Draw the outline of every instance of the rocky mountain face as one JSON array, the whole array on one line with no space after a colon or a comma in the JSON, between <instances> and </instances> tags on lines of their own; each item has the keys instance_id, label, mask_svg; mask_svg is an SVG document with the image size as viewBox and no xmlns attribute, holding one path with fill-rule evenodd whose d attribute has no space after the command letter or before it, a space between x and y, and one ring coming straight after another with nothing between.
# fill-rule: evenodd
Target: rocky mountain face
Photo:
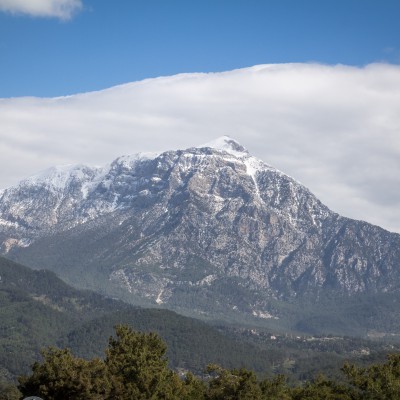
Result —
<instances>
[{"instance_id":1,"label":"rocky mountain face","mask_svg":"<svg viewBox=\"0 0 400 400\"><path fill-rule=\"evenodd\" d=\"M310 191L290 177L250 155L240 144L225 136L212 143L201 147L155 154L120 157L104 168L91 168L86 166L56 167L25 180L0 194L0 241L2 254L33 267L46 267L54 270L62 277L73 284L120 295L133 301L162 305L183 312L207 315L211 310L234 317L236 312L264 319L280 318L272 301L322 297L326 293L342 296L363 293L398 293L400 286L400 236L364 222L344 218L329 210Z\"/></svg>"}]
</instances>

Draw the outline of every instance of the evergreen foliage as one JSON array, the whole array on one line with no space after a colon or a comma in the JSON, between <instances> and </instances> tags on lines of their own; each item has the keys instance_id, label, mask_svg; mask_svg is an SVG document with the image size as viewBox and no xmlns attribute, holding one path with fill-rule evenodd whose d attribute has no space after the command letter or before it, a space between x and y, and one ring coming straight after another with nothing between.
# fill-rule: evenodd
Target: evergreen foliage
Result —
<instances>
[{"instance_id":1,"label":"evergreen foliage","mask_svg":"<svg viewBox=\"0 0 400 400\"><path fill-rule=\"evenodd\" d=\"M63 349L49 348L41 353L44 360L42 363L36 362L32 368L32 375L28 377L21 377L19 380L20 384L19 388L22 393L27 396L39 396L48 400L72 399L81 400L87 400L104 399L109 397L111 388L111 384L107 372L105 364L99 359L95 359L88 361L73 356L69 349Z\"/></svg>"},{"instance_id":2,"label":"evergreen foliage","mask_svg":"<svg viewBox=\"0 0 400 400\"><path fill-rule=\"evenodd\" d=\"M22 395L21 393L15 385L9 382L2 380L0 380L0 400L17 400L21 399Z\"/></svg>"},{"instance_id":3,"label":"evergreen foliage","mask_svg":"<svg viewBox=\"0 0 400 400\"><path fill-rule=\"evenodd\" d=\"M166 345L157 334L136 332L126 326L121 325L116 327L116 338L111 337L106 352L106 357L103 361L97 358L89 361L73 356L70 350L50 348L42 352L43 362L37 362L32 366L32 375L19 378L19 388L24 396L39 396L49 400L72 399L76 400L115 399L125 400L132 399L142 400L153 399L176 400L184 398L188 387L195 383L194 377L183 382L169 367L165 357Z\"/></svg>"},{"instance_id":4,"label":"evergreen foliage","mask_svg":"<svg viewBox=\"0 0 400 400\"><path fill-rule=\"evenodd\" d=\"M235 369L226 369L216 365L209 365L207 369L209 377L206 383L188 372L183 379L170 369L165 355L167 349L165 344L157 334L138 332L120 324L116 329L116 337L110 337L105 360L96 358L89 361L76 357L67 349L63 350L52 348L43 351L43 361L33 364L31 375L19 378L19 389L24 396L40 396L48 400L64 399L77 400L112 400L231 400L400 400L400 354L389 355L386 363L372 365L366 368L345 364L342 370L344 377L341 381L332 380L320 375L313 380L296 387L289 386L285 377L281 375L272 379L266 378L260 381L254 372L245 368ZM7 390L11 397L5 397L3 389L0 399L18 399L18 392Z\"/></svg>"},{"instance_id":5,"label":"evergreen foliage","mask_svg":"<svg viewBox=\"0 0 400 400\"><path fill-rule=\"evenodd\" d=\"M159 333L168 344L168 356L171 367L200 372L206 364L214 362L229 368L241 365L261 371L268 369L269 362L267 357L259 358L260 350L252 344L241 343L224 335L205 323L194 319L181 316L171 311L158 309L141 309L91 292L74 289L63 282L52 272L44 271L35 271L0 257L0 376L10 382L16 375L29 372L29 366L39 359L40 349L46 346L68 347L76 355L84 359L104 356L102 350L107 344L107 339L113 332L113 325L125 324L143 332L153 331Z\"/></svg>"},{"instance_id":6,"label":"evergreen foliage","mask_svg":"<svg viewBox=\"0 0 400 400\"><path fill-rule=\"evenodd\" d=\"M396 400L400 399L400 354L390 354L388 358L387 362L383 364L375 364L368 367L359 367L346 363L342 369L342 370L348 379L351 385L357 389L360 397L359 398L364 400L383 399L387 399Z\"/></svg>"},{"instance_id":7,"label":"evergreen foliage","mask_svg":"<svg viewBox=\"0 0 400 400\"><path fill-rule=\"evenodd\" d=\"M208 372L217 374L214 378L210 380L207 395L207 400L233 400L237 399L240 400L261 399L262 392L256 376L254 373L243 368L239 369L227 370L215 365L208 366Z\"/></svg>"},{"instance_id":8,"label":"evergreen foliage","mask_svg":"<svg viewBox=\"0 0 400 400\"><path fill-rule=\"evenodd\" d=\"M116 327L116 339L111 336L106 354L105 364L112 381L112 397L120 399L135 399L139 400L163 398L164 399L178 399L182 384L177 375L168 368L168 363L165 355L167 347L157 334L153 333L144 333L136 332L125 326L121 325Z\"/></svg>"},{"instance_id":9,"label":"evergreen foliage","mask_svg":"<svg viewBox=\"0 0 400 400\"><path fill-rule=\"evenodd\" d=\"M307 390L314 390L312 378L320 371L326 374L329 382L339 377L340 367L346 359L355 360L365 368L367 364L383 362L382 354L397 350L395 343L391 345L353 338L318 337L297 339L279 335L272 341L269 330L220 326L214 327L194 319L181 316L171 311L159 309L141 309L91 292L74 289L63 282L53 273L46 271L34 271L0 257L0 398L18 399L20 394L12 383L17 375L29 373L31 364L40 359L40 349L44 346L55 346L71 349L69 356L72 361L78 358L73 369L80 370L80 378L69 377L72 390L80 385L80 379L92 381L88 368L95 367L86 360L102 361L105 356L103 350L107 345L107 338L113 335L113 326L124 324L144 333L157 332L167 344L166 355L169 361L166 367L176 371L191 371L197 375L204 375L204 367L209 364L218 364L223 377L235 376L243 381L239 386L244 394L253 387L252 374L248 378L244 371L254 370L257 377L284 374L286 378L282 380L278 377L260 382L261 393L268 398L286 399L288 385L307 380L311 382ZM205 395L204 383L188 373L183 382L187 382L180 394L182 399L202 399ZM86 398L106 395L107 390L118 390L118 380L109 380L101 395L96 382L83 393ZM55 347L49 347L43 355L52 360L62 356ZM369 355L360 355L362 349L368 349ZM217 385L214 381L214 396L218 395ZM214 370L213 376L218 377L218 370Z\"/></svg>"}]
</instances>

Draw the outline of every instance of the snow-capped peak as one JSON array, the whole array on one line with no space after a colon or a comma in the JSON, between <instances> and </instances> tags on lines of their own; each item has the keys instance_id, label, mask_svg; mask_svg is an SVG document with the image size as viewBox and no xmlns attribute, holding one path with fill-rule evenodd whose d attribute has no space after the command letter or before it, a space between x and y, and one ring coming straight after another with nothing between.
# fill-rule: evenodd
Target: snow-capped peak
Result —
<instances>
[{"instance_id":1,"label":"snow-capped peak","mask_svg":"<svg viewBox=\"0 0 400 400\"><path fill-rule=\"evenodd\" d=\"M89 167L82 165L60 165L49 168L31 176L21 182L26 184L35 185L40 183L44 183L50 186L61 189L65 187L68 180L73 176L77 178L80 178L84 176L86 171Z\"/></svg>"},{"instance_id":2,"label":"snow-capped peak","mask_svg":"<svg viewBox=\"0 0 400 400\"><path fill-rule=\"evenodd\" d=\"M214 140L202 145L196 147L201 148L210 148L221 151L227 152L233 155L238 157L243 156L248 156L248 152L243 146L233 139L228 136L222 136Z\"/></svg>"},{"instance_id":3,"label":"snow-capped peak","mask_svg":"<svg viewBox=\"0 0 400 400\"><path fill-rule=\"evenodd\" d=\"M157 152L141 152L139 153L131 154L118 157L114 162L125 165L131 165L139 161L152 160L156 158L161 154Z\"/></svg>"}]
</instances>

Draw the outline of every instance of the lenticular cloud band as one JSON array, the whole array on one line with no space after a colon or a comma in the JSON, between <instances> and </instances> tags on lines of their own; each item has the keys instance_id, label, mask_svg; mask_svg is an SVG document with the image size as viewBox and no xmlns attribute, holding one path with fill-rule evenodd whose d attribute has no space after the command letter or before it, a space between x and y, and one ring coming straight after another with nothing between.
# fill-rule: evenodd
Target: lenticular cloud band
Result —
<instances>
[{"instance_id":1,"label":"lenticular cloud band","mask_svg":"<svg viewBox=\"0 0 400 400\"><path fill-rule=\"evenodd\" d=\"M284 64L279 65L262 65L244 69L212 74L185 74L131 83L101 91L51 99L23 98L0 100L1 164L10 172L2 175L0 187L4 188L33 173L53 165L81 163L100 165L121 155L145 151L161 151L198 145L223 135L229 135L243 144L254 155L297 179L308 187L332 209L346 216L365 220L400 233L399 207L400 165L400 66L376 64L361 68L312 64Z\"/></svg>"}]
</instances>

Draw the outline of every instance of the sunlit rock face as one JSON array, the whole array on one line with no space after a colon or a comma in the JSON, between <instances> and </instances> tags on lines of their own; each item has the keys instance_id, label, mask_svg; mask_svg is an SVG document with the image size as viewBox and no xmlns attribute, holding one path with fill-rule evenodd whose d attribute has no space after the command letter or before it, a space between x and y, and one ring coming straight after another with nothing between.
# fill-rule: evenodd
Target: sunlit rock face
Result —
<instances>
[{"instance_id":1,"label":"sunlit rock face","mask_svg":"<svg viewBox=\"0 0 400 400\"><path fill-rule=\"evenodd\" d=\"M290 177L250 155L240 144L226 136L200 147L157 154L143 154L121 157L104 167L73 166L52 168L2 192L0 202L0 236L2 253L34 267L46 266L55 270L69 281L89 287L88 283L74 282L74 274L84 270L97 281L97 271L101 271L104 289L108 284L155 304L163 304L176 309L195 309L199 312L207 312L211 303L222 311L226 309L247 313L263 318L275 318L268 304L271 298L285 299L307 295L321 295L327 290L339 295L366 292L396 292L400 286L400 236L369 224L344 218L329 210L310 191Z\"/></svg>"}]
</instances>

